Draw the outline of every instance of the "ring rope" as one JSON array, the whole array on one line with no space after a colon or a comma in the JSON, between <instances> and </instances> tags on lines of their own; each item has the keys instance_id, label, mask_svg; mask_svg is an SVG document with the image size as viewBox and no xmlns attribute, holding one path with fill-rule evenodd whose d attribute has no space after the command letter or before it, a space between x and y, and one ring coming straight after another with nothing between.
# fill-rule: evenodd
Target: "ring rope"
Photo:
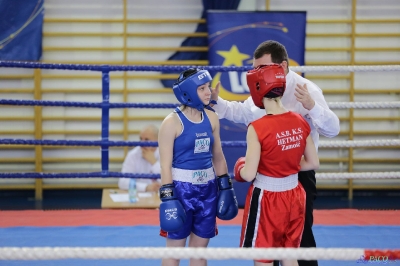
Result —
<instances>
[{"instance_id":1,"label":"ring rope","mask_svg":"<svg viewBox=\"0 0 400 266\"><path fill-rule=\"evenodd\" d=\"M153 142L147 141L149 142L133 141L108 141L98 140L94 141L82 140L47 140L43 139L39 140L14 139L13 139L0 139L0 144L17 145L32 145L55 146L97 146L120 147L126 147L124 146L131 147L136 146L153 147L157 147L159 142Z\"/></svg>"},{"instance_id":2,"label":"ring rope","mask_svg":"<svg viewBox=\"0 0 400 266\"><path fill-rule=\"evenodd\" d=\"M5 99L1 99L0 102L1 105L6 105L29 106L46 106L73 107L96 108L102 108L106 106L109 108L175 108L181 104L156 103L104 103L100 102L96 103L92 102L85 102L63 101L54 101L32 100L21 100Z\"/></svg>"},{"instance_id":3,"label":"ring rope","mask_svg":"<svg viewBox=\"0 0 400 266\"><path fill-rule=\"evenodd\" d=\"M316 173L316 178L321 179L388 179L386 178L393 179L400 178L400 172L352 172L350 173Z\"/></svg>"},{"instance_id":4,"label":"ring rope","mask_svg":"<svg viewBox=\"0 0 400 266\"><path fill-rule=\"evenodd\" d=\"M400 108L400 101L394 101L392 102L327 102L328 106L332 109L346 109L350 108L359 109L365 109L390 108Z\"/></svg>"},{"instance_id":5,"label":"ring rope","mask_svg":"<svg viewBox=\"0 0 400 266\"><path fill-rule=\"evenodd\" d=\"M304 72L302 73L309 72L366 72L387 71L399 71L400 69L400 65L384 65L370 66L366 65L360 66L349 66L344 65L340 66L296 66L290 67L290 69L296 72Z\"/></svg>"},{"instance_id":6,"label":"ring rope","mask_svg":"<svg viewBox=\"0 0 400 266\"><path fill-rule=\"evenodd\" d=\"M158 142L150 142L132 141L109 141L97 140L93 141L85 140L48 140L44 139L38 140L16 139L0 139L0 144L13 145L31 145L54 146L94 146L123 147L127 146L130 147L136 146L153 147L158 147ZM319 143L319 147L325 147L323 148L332 147L342 147L346 148L355 147L373 147L396 146L400 146L400 139L387 139L383 140L356 140L334 141L322 141ZM221 141L222 147L247 147L247 142L245 141Z\"/></svg>"},{"instance_id":7,"label":"ring rope","mask_svg":"<svg viewBox=\"0 0 400 266\"><path fill-rule=\"evenodd\" d=\"M102 108L106 106L109 108L175 108L181 104L157 103L104 103L84 102L62 101L55 101L33 100L22 100L4 99L0 99L0 105L32 106L57 106L70 107L93 108ZM333 109L346 109L351 108L357 109L361 109L394 108L400 108L400 101L394 101L392 102L327 102L328 106Z\"/></svg>"},{"instance_id":8,"label":"ring rope","mask_svg":"<svg viewBox=\"0 0 400 266\"><path fill-rule=\"evenodd\" d=\"M301 260L357 260L363 258L368 258L378 256L386 256L392 260L396 260L400 259L400 250L373 250L357 248L192 248L188 247L184 248L151 248L145 247L137 248L87 247L5 247L0 249L0 260L45 260L68 259L76 258L83 259L161 259L165 258L182 259L203 259L222 260L231 259L254 260L265 259L280 260L284 259Z\"/></svg>"},{"instance_id":9,"label":"ring rope","mask_svg":"<svg viewBox=\"0 0 400 266\"><path fill-rule=\"evenodd\" d=\"M0 178L58 178L105 178L109 177L116 178L123 178L121 177L130 178L138 178L159 179L161 174L149 174L125 173L117 172L103 171L101 172L76 172L54 173L32 172L8 173L0 173Z\"/></svg>"},{"instance_id":10,"label":"ring rope","mask_svg":"<svg viewBox=\"0 0 400 266\"><path fill-rule=\"evenodd\" d=\"M99 177L103 178L110 177L119 178L123 177L128 178L145 178L156 179L160 178L160 174L145 174L125 173L117 172L103 171L101 172L76 172L54 173L32 172L1 173L0 174L0 178L99 178ZM316 173L316 178L319 179L381 179L395 179L400 178L400 172L393 171L395 172L369 172L333 173Z\"/></svg>"},{"instance_id":11,"label":"ring rope","mask_svg":"<svg viewBox=\"0 0 400 266\"><path fill-rule=\"evenodd\" d=\"M0 67L17 68L31 68L52 69L73 70L102 71L100 72L119 71L156 71L179 72L185 70L190 67L199 67L197 66L135 66L113 65L101 65L79 64L58 64L48 63L30 62L8 61L0 61ZM365 65L363 66L297 66L291 67L291 70L298 72L360 72L383 71L400 71L400 65L383 65L371 66ZM250 66L237 67L235 66L201 66L203 69L222 72L237 71L246 71L253 68Z\"/></svg>"},{"instance_id":12,"label":"ring rope","mask_svg":"<svg viewBox=\"0 0 400 266\"><path fill-rule=\"evenodd\" d=\"M382 140L354 140L334 141L320 141L318 146L326 148L331 147L344 147L348 148L353 147L372 147L393 146L400 146L400 139L386 139Z\"/></svg>"}]
</instances>

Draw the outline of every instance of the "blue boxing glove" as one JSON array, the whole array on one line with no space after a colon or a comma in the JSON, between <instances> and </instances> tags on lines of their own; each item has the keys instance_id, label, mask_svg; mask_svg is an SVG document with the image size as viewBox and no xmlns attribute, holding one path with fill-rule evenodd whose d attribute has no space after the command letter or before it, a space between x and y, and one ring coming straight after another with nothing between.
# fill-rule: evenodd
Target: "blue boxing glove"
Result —
<instances>
[{"instance_id":1,"label":"blue boxing glove","mask_svg":"<svg viewBox=\"0 0 400 266\"><path fill-rule=\"evenodd\" d=\"M223 175L218 177L217 180L219 189L219 193L217 211L217 217L222 220L230 220L236 217L238 213L238 204L235 193L233 189L231 178L227 173Z\"/></svg>"},{"instance_id":2,"label":"blue boxing glove","mask_svg":"<svg viewBox=\"0 0 400 266\"><path fill-rule=\"evenodd\" d=\"M182 205L176 196L175 191L175 185L172 183L161 186L160 190L160 198L162 202L160 205L159 217L160 221L160 225L162 230L168 232L172 232L177 231L182 228L186 220L186 214L184 209Z\"/></svg>"}]
</instances>

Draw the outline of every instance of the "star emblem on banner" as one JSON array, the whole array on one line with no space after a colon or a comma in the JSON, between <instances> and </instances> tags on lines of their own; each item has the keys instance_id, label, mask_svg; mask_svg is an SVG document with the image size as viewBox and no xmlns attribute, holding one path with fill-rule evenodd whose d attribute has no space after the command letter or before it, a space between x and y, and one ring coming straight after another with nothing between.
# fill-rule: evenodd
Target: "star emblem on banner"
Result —
<instances>
[{"instance_id":1,"label":"star emblem on banner","mask_svg":"<svg viewBox=\"0 0 400 266\"><path fill-rule=\"evenodd\" d=\"M232 45L231 49L228 51L217 51L217 55L218 54L224 58L223 66L232 66L230 65L239 66L237 67L243 66L243 61L249 58L250 58L250 56L246 54L240 53L240 52L236 45Z\"/></svg>"}]
</instances>

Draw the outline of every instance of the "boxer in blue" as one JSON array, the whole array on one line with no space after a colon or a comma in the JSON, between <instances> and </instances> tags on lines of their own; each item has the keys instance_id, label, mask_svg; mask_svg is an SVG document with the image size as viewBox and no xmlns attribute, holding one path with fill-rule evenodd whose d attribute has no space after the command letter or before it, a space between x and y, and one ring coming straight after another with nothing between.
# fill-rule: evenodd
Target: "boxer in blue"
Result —
<instances>
[{"instance_id":1,"label":"boxer in blue","mask_svg":"<svg viewBox=\"0 0 400 266\"><path fill-rule=\"evenodd\" d=\"M160 222L161 230L160 235L167 238L166 247L185 247L187 238L189 238L188 247L208 247L209 239L217 235L216 217L225 220L233 219L238 214L238 206L236 198L228 172L225 158L222 150L219 132L220 128L219 120L215 112L206 108L210 104L211 92L210 85L212 78L207 70L191 68L181 73L173 88L174 93L177 99L182 105L166 117L160 126L158 142L160 154L161 178L160 198L162 202L160 206ZM204 259L190 259L190 266L205 266L208 262ZM179 265L180 260L172 259L162 259L162 266L168 266Z\"/></svg>"}]
</instances>

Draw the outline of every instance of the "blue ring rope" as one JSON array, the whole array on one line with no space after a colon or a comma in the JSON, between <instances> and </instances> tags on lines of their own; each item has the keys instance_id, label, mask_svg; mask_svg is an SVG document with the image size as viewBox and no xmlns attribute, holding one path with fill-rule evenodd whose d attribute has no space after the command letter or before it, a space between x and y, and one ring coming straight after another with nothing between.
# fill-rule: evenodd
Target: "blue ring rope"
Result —
<instances>
[{"instance_id":1,"label":"blue ring rope","mask_svg":"<svg viewBox=\"0 0 400 266\"><path fill-rule=\"evenodd\" d=\"M100 172L85 172L87 173L78 172L74 173L70 172L62 173L39 173L35 172L15 173L0 173L0 178L57 178L111 178L109 177L115 178L119 178L123 177L128 178L141 178L156 179L160 178L160 174L141 174L127 173L113 172L104 171Z\"/></svg>"},{"instance_id":2,"label":"blue ring rope","mask_svg":"<svg viewBox=\"0 0 400 266\"><path fill-rule=\"evenodd\" d=\"M29 106L40 106L75 107L98 108L158 108L175 108L181 104L149 103L114 103L102 102L98 103L84 102L62 101L54 101L32 100L22 100L4 99L0 99L0 105L6 105Z\"/></svg>"},{"instance_id":3,"label":"blue ring rope","mask_svg":"<svg viewBox=\"0 0 400 266\"><path fill-rule=\"evenodd\" d=\"M143 66L111 65L69 64L57 64L49 63L29 62L7 61L0 61L0 67L17 68L29 68L33 69L37 68L44 69L74 70L85 71L96 71L100 72L121 71L139 71L176 72L180 72L192 67L205 69L206 70L222 72L237 71L247 71L253 68L250 66L244 66L240 67L232 66L194 66L196 65L188 66Z\"/></svg>"},{"instance_id":4,"label":"blue ring rope","mask_svg":"<svg viewBox=\"0 0 400 266\"><path fill-rule=\"evenodd\" d=\"M150 147L158 147L158 142L152 142L148 141L144 142L140 141L119 141L99 140L95 141L83 140L47 140L43 139L39 140L14 139L0 139L0 144L13 145L31 145L54 146L95 146L118 147L126 147L124 146L131 147L137 146ZM222 147L246 147L247 145L246 141L221 141Z\"/></svg>"}]
</instances>

